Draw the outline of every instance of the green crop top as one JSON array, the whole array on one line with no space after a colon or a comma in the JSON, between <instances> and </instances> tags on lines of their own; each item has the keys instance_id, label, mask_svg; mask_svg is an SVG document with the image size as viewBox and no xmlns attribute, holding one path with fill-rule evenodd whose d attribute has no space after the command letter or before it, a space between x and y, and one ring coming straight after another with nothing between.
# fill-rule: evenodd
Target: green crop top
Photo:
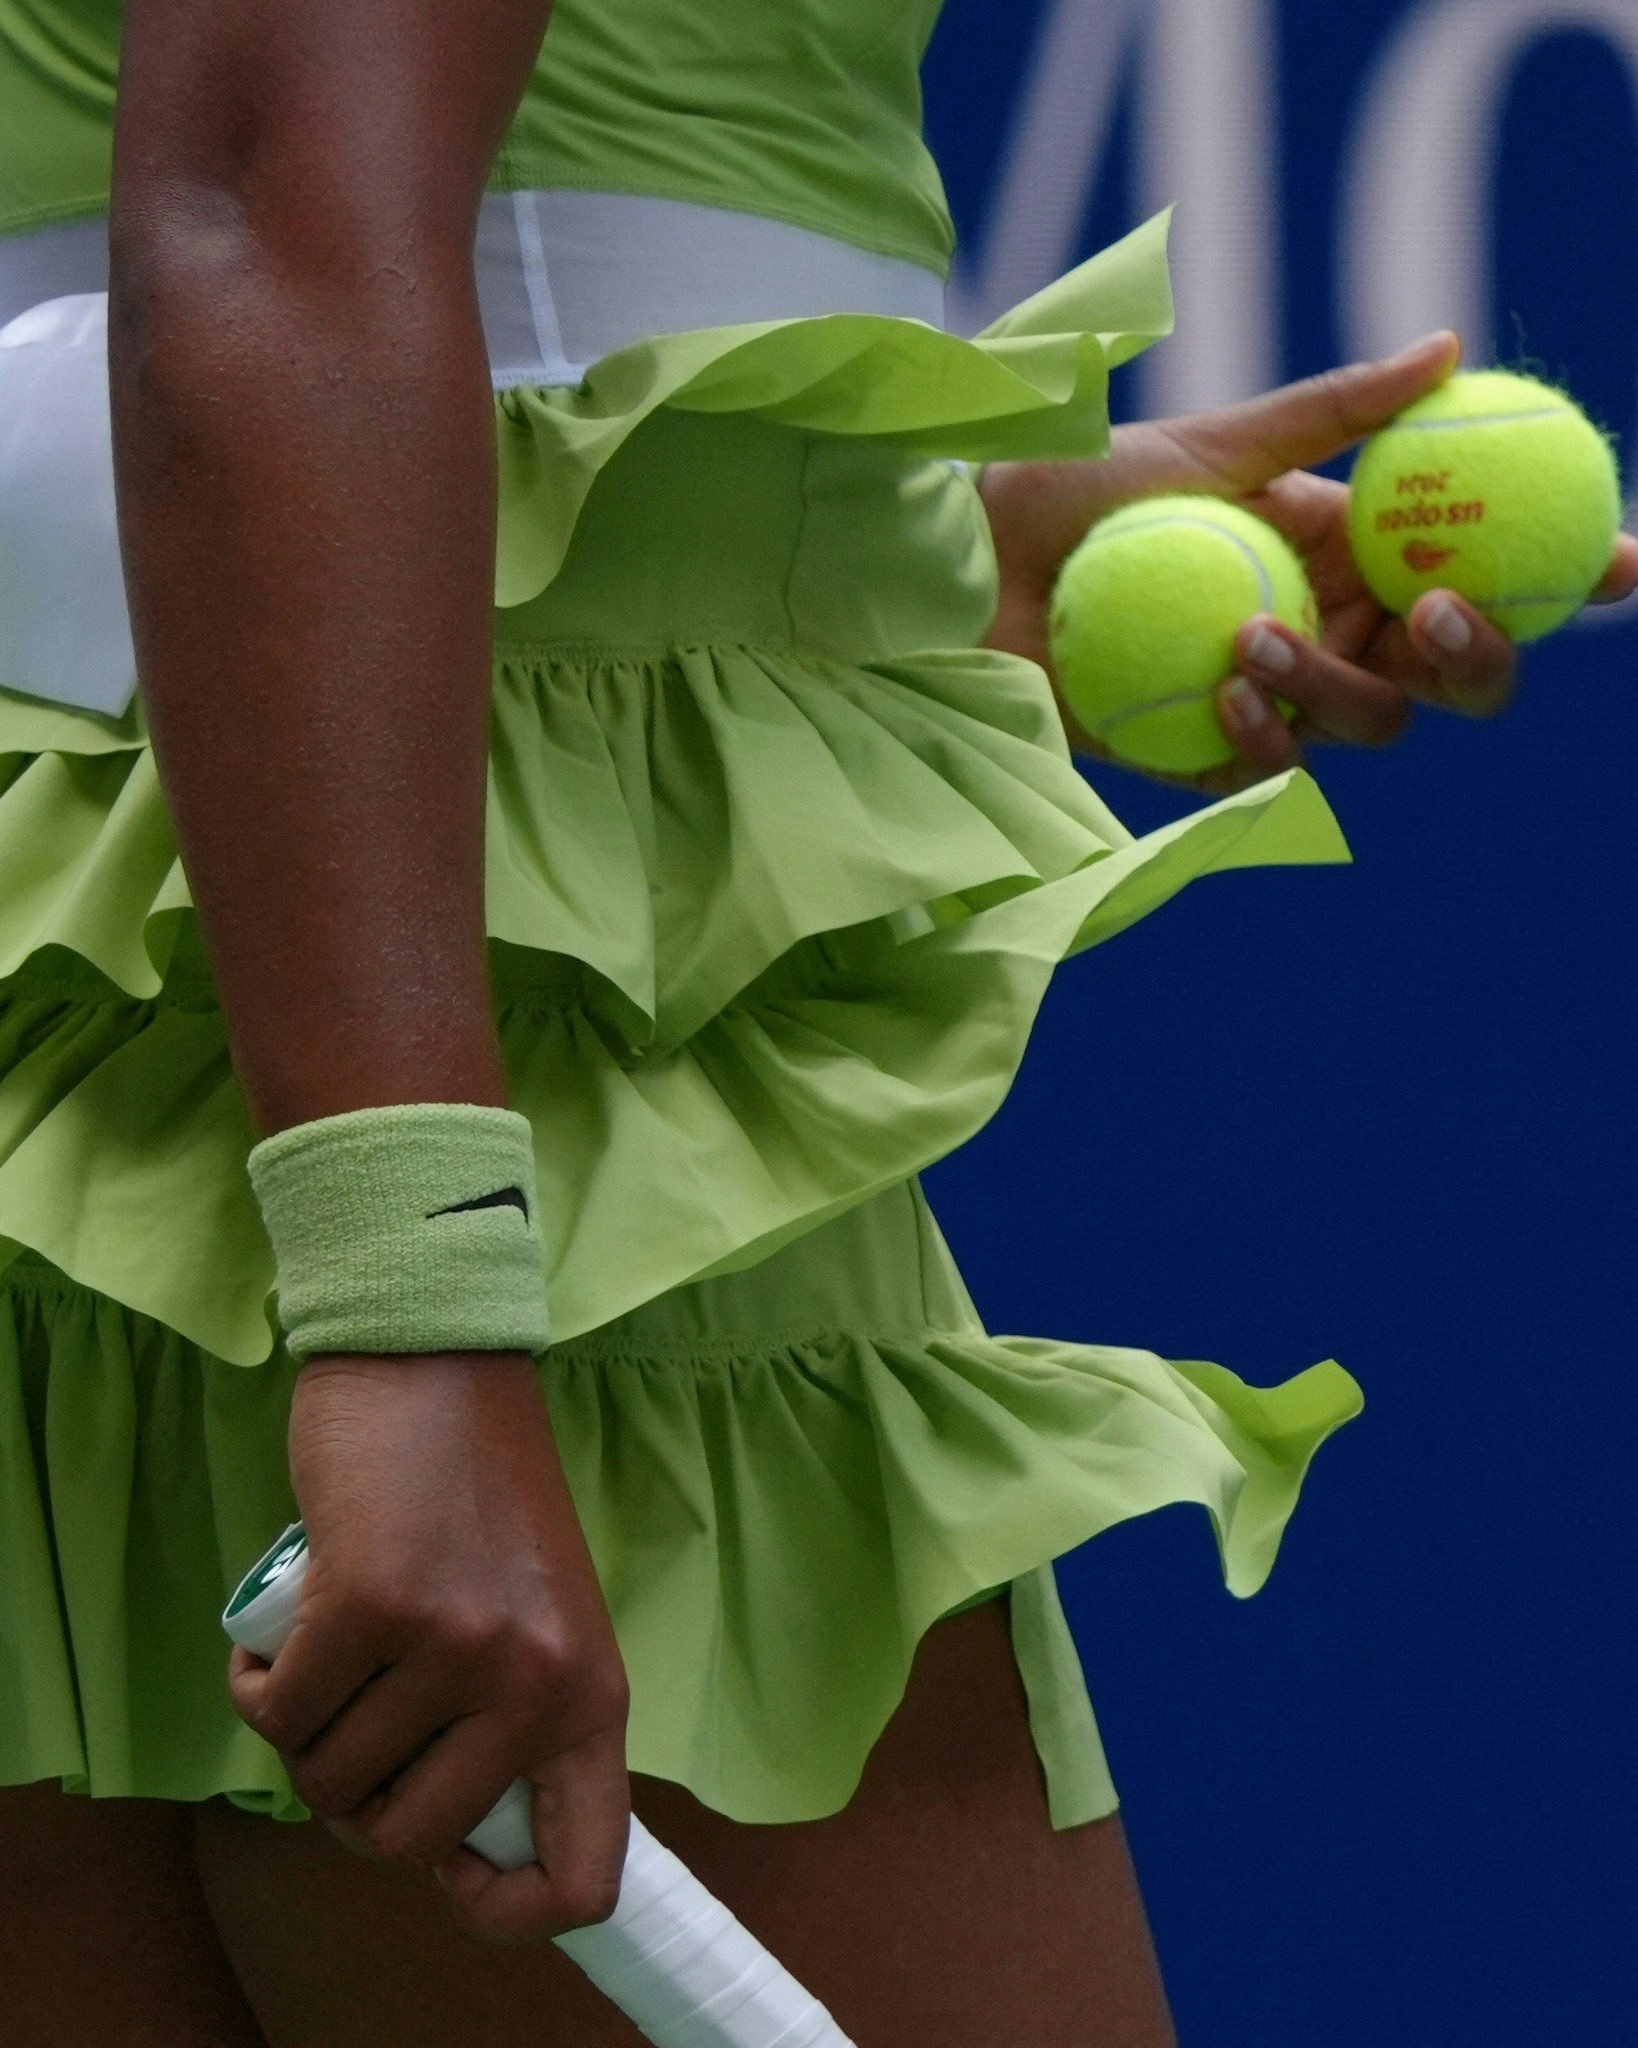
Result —
<instances>
[{"instance_id":1,"label":"green crop top","mask_svg":"<svg viewBox=\"0 0 1638 2048\"><path fill-rule=\"evenodd\" d=\"M954 240L939 176L922 139L919 67L943 0L560 0L534 76L494 168L491 189L595 189L683 199L784 220L945 273ZM0 235L105 211L122 0L0 0Z\"/></svg>"}]
</instances>

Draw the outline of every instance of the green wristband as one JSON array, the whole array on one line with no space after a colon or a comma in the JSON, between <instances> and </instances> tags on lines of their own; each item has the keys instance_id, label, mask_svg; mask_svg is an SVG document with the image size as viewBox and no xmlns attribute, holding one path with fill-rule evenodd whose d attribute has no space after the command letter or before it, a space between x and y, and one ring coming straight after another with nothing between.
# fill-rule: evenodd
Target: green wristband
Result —
<instances>
[{"instance_id":1,"label":"green wristband","mask_svg":"<svg viewBox=\"0 0 1638 2048\"><path fill-rule=\"evenodd\" d=\"M277 1260L278 1312L289 1352L300 1360L321 1353L422 1353L481 1350L545 1351L549 1341L531 1126L514 1111L482 1105L430 1102L345 1112L280 1131L252 1148L247 1166Z\"/></svg>"}]
</instances>

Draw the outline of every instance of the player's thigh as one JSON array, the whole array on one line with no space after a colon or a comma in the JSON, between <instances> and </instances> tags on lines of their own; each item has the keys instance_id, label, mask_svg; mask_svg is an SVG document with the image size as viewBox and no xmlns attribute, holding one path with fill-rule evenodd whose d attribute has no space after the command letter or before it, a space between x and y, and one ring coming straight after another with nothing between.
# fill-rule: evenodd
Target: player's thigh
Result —
<instances>
[{"instance_id":1,"label":"player's thigh","mask_svg":"<svg viewBox=\"0 0 1638 2048\"><path fill-rule=\"evenodd\" d=\"M637 1813L775 1951L864 2048L1168 2048L1173 2037L1140 1899L1118 1821L1053 1833L1000 1602L940 1624L923 1645L906 1698L871 1757L860 1790L844 1812L807 1824L749 1827L725 1819L670 1782L633 1778ZM356 1861L318 1826L282 1827L217 1808L199 1813L202 1866L223 1936L274 2048L453 2048L479 2038L492 2048L639 2048L640 2038L554 1949L484 1950L457 1933L435 1888Z\"/></svg>"},{"instance_id":2,"label":"player's thigh","mask_svg":"<svg viewBox=\"0 0 1638 2048\"><path fill-rule=\"evenodd\" d=\"M1120 1824L1114 1819L1053 1833L1003 1604L995 1602L939 1625L924 1641L904 1701L872 1753L857 1794L838 1816L780 1830L735 1827L670 1783L650 1786L645 1819L826 2003L863 2048L1167 2048L1174 2040L1151 1937Z\"/></svg>"},{"instance_id":3,"label":"player's thigh","mask_svg":"<svg viewBox=\"0 0 1638 2048\"><path fill-rule=\"evenodd\" d=\"M645 1818L827 2004L863 2048L1171 2048L1174 2039L1145 1914L1119 1820L1053 1832L1003 1602L994 1602L937 1626L923 1644L905 1700L872 1753L860 1789L845 1811L819 1822L775 1829L738 1829L669 1783L651 1787Z\"/></svg>"},{"instance_id":4,"label":"player's thigh","mask_svg":"<svg viewBox=\"0 0 1638 2048\"><path fill-rule=\"evenodd\" d=\"M200 1887L188 1814L181 1808L151 1801L89 1799L64 1795L54 1783L0 1790L0 2039L52 2048L265 2048L263 2036L243 1999L214 1930Z\"/></svg>"}]
</instances>

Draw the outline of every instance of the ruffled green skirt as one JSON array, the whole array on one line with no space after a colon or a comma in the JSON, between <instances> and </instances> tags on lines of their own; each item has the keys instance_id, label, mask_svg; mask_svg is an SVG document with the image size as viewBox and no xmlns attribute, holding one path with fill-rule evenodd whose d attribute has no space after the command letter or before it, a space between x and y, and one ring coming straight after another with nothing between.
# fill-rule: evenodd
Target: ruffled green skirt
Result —
<instances>
[{"instance_id":1,"label":"ruffled green skirt","mask_svg":"<svg viewBox=\"0 0 1638 2048\"><path fill-rule=\"evenodd\" d=\"M1074 771L1041 673L976 647L993 605L994 555L970 481L924 450L1094 449L1103 434L1102 378L1127 341L1091 301L1143 297L1130 256L1031 317L1063 334L969 346L901 322L817 321L626 351L575 392L502 395L503 504L488 826L488 911L496 1009L514 1105L535 1127L555 1345L540 1370L633 1685L629 1761L745 1821L808 1819L843 1806L905 1684L917 1642L938 1617L1003 1586L1056 1826L1080 1824L1114 1805L1050 1561L1116 1522L1183 1500L1208 1508L1235 1593L1263 1582L1312 1452L1360 1403L1338 1366L1261 1393L1217 1367L983 1332L913 1181L978 1129L1004 1100L1053 970L1213 870L1344 857L1335 823L1305 777L1285 778L1134 841ZM252 1137L138 706L117 721L0 692L0 1783L54 1777L91 1794L211 1797L299 1814L279 1763L230 1713L217 1615L227 1590L291 1512L283 1449L292 1370L275 1334L272 1260L244 1170Z\"/></svg>"}]
</instances>

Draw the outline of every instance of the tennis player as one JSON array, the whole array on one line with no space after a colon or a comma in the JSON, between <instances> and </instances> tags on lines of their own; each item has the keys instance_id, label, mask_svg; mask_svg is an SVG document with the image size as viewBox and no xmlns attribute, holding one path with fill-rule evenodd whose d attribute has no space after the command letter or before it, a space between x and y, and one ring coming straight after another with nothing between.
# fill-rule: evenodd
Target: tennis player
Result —
<instances>
[{"instance_id":1,"label":"tennis player","mask_svg":"<svg viewBox=\"0 0 1638 2048\"><path fill-rule=\"evenodd\" d=\"M1423 702L1484 714L1512 688L1510 650L1478 614L1436 594L1403 626L1373 609L1346 555L1343 490L1307 473L1449 373L1453 336L1222 413L1106 435L1105 374L1168 330L1163 221L1149 224L970 343L940 331L951 224L919 131L918 65L938 0L559 0L452 0L0 0L0 950L0 1973L8 2039L63 2048L629 2045L634 2034L547 1939L609 1914L632 1807L869 2048L1166 2043L1166 2006L1052 1560L1113 1524L1177 1501L1208 1510L1236 1593L1265 1579L1310 1454L1359 1404L1334 1365L1272 1390L1140 1352L985 1333L916 1184L1004 1100L1051 973L1208 871L1340 857L1339 833L1298 759L1307 737L1379 745ZM1108 506L1177 487L1242 498L1278 521L1311 562L1327 619L1319 652L1252 625L1220 709L1239 764L1185 829L1134 841L1079 775L1041 661L1043 600L1067 547ZM299 1510L312 1541L302 1618L276 1662L223 1657L216 1616L236 1577ZM457 1845L518 1774L534 1783L537 1867L502 1875ZM1605 594L1638 582L1627 544Z\"/></svg>"}]
</instances>

